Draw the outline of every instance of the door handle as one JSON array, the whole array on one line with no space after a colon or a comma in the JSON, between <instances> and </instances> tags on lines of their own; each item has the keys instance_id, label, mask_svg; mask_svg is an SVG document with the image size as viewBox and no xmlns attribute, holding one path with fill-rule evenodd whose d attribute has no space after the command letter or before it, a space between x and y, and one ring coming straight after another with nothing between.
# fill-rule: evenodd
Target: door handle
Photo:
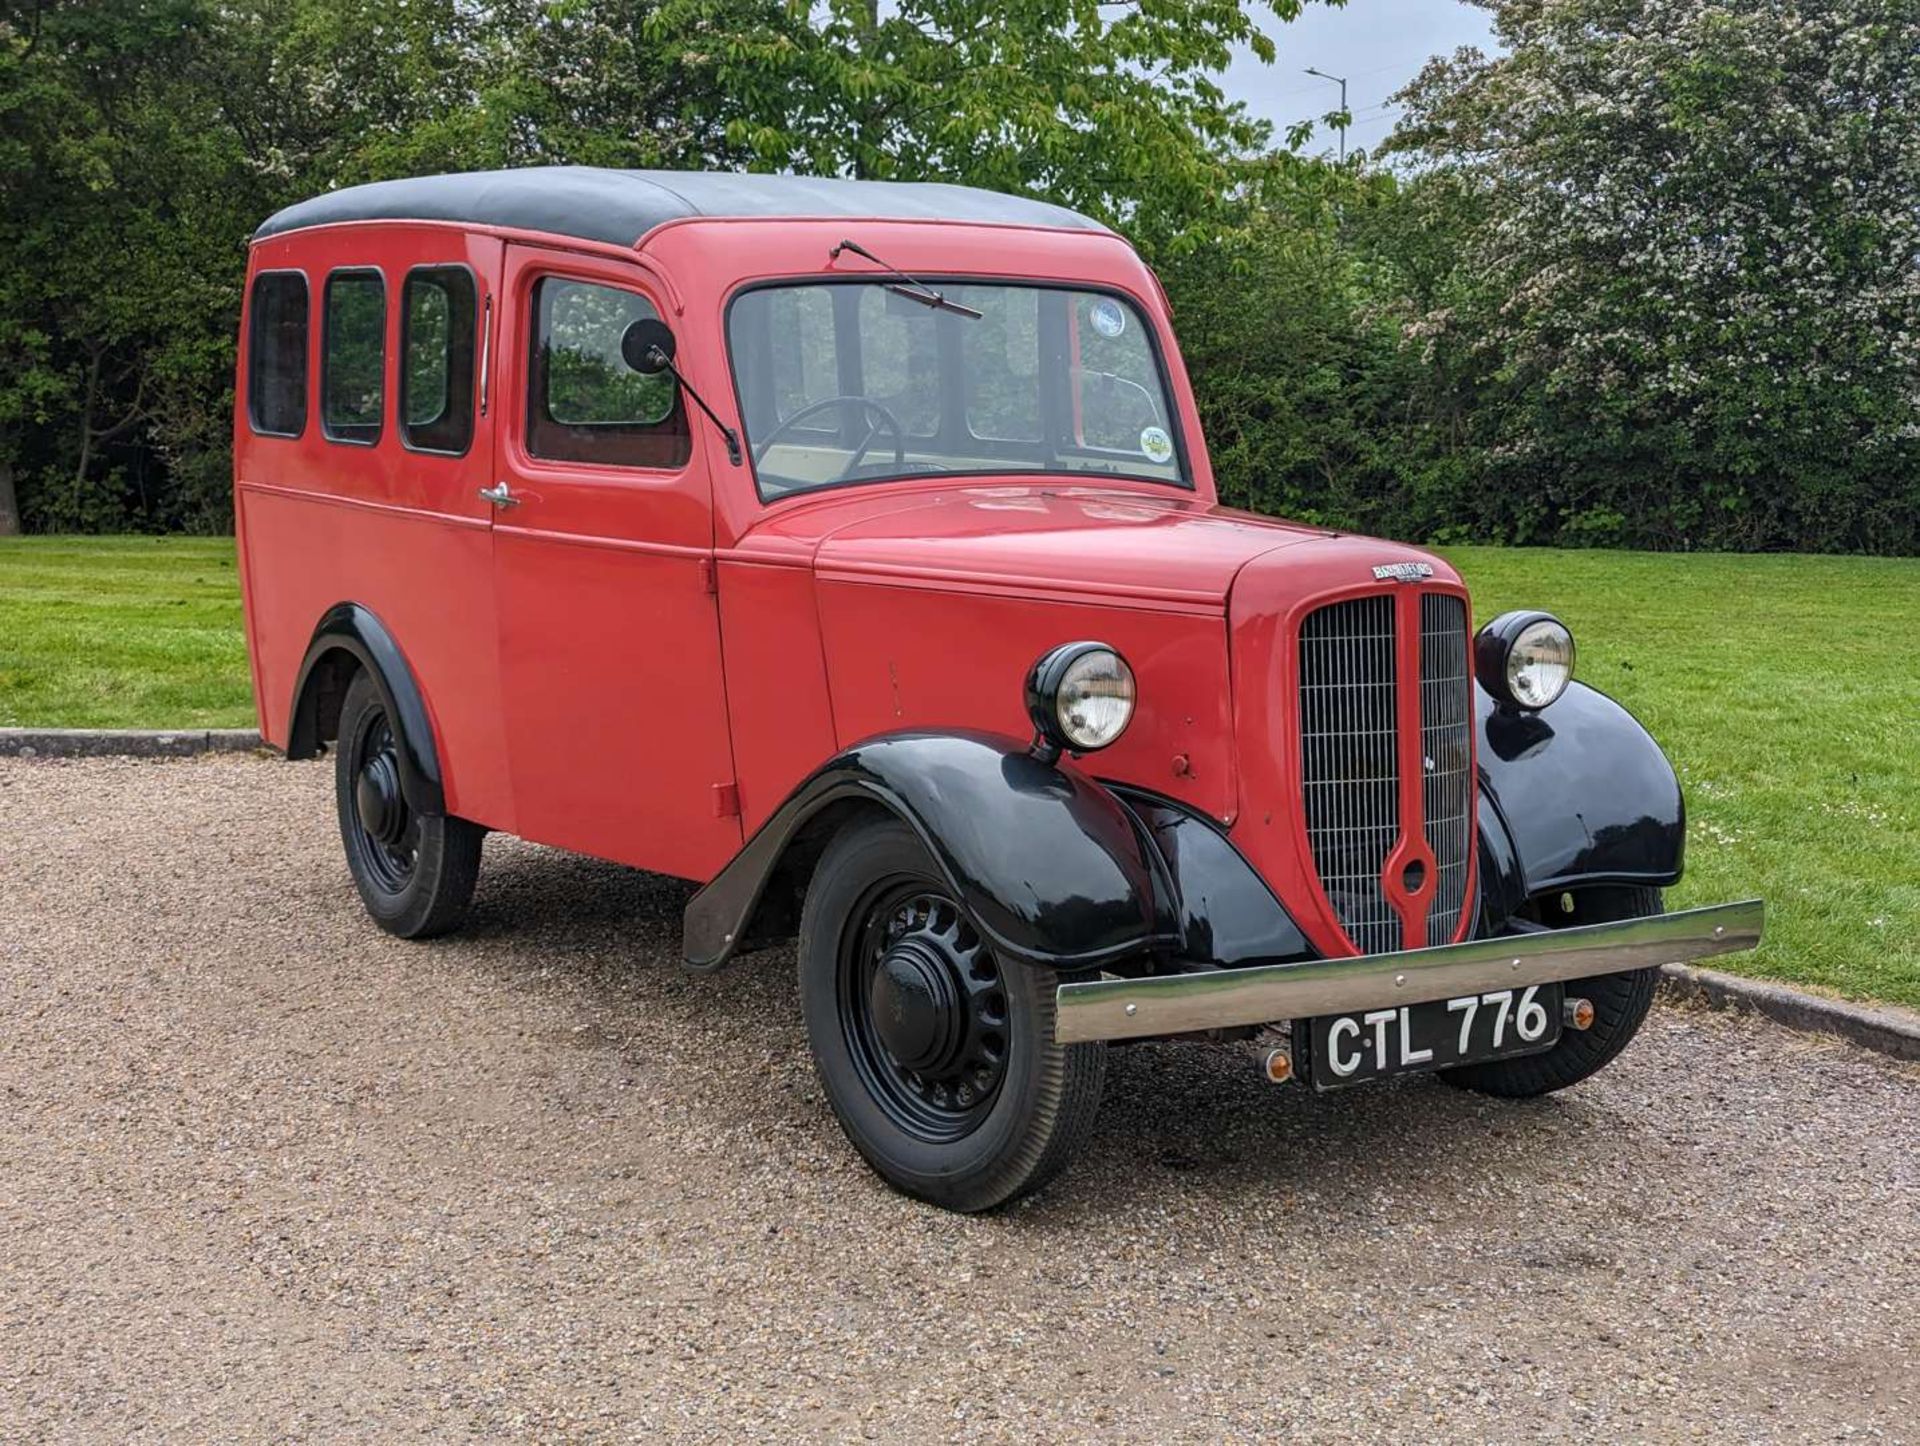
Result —
<instances>
[{"instance_id":1,"label":"door handle","mask_svg":"<svg viewBox=\"0 0 1920 1446\"><path fill-rule=\"evenodd\" d=\"M491 488L478 488L478 495L487 500L497 509L503 509L519 505L521 499L512 496L508 481L503 479Z\"/></svg>"}]
</instances>

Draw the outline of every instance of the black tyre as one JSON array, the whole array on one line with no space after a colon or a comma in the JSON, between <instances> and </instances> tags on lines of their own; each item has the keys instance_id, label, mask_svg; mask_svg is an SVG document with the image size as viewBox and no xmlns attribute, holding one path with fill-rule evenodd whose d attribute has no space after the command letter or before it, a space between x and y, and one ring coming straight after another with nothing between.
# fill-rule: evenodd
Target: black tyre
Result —
<instances>
[{"instance_id":1,"label":"black tyre","mask_svg":"<svg viewBox=\"0 0 1920 1446\"><path fill-rule=\"evenodd\" d=\"M364 670L354 677L343 700L336 754L336 798L340 829L349 868L368 913L382 929L404 938L428 938L454 929L464 916L475 886L485 829L452 816L424 817L411 810L400 788L398 728L370 677Z\"/></svg>"},{"instance_id":2,"label":"black tyre","mask_svg":"<svg viewBox=\"0 0 1920 1446\"><path fill-rule=\"evenodd\" d=\"M1442 1072L1442 1078L1456 1086L1500 1097L1521 1098L1543 1095L1580 1082L1610 1063L1638 1033L1653 1000L1659 970L1652 968L1568 982L1564 988L1567 999L1586 998L1594 1007L1593 1025L1584 1032L1567 1027L1555 1047L1544 1053L1465 1066ZM1557 895L1542 908L1542 920L1557 928L1651 916L1664 912L1661 891L1648 887L1612 886L1580 891L1570 896L1574 908L1566 910Z\"/></svg>"},{"instance_id":3,"label":"black tyre","mask_svg":"<svg viewBox=\"0 0 1920 1446\"><path fill-rule=\"evenodd\" d=\"M915 833L899 820L877 818L842 831L821 858L805 899L799 943L799 988L812 1051L826 1094L848 1138L879 1174L900 1191L959 1212L990 1210L1038 1189L1060 1171L1093 1125L1106 1068L1102 1044L1059 1045L1053 1039L1055 972L1022 964L1001 965L944 884Z\"/></svg>"}]
</instances>

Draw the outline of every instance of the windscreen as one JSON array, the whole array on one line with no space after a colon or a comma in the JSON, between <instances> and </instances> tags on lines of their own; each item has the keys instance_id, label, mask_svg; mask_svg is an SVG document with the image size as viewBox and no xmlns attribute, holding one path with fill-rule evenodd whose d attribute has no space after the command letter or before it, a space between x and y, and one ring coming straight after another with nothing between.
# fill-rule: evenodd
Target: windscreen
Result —
<instances>
[{"instance_id":1,"label":"windscreen","mask_svg":"<svg viewBox=\"0 0 1920 1446\"><path fill-rule=\"evenodd\" d=\"M769 499L822 487L944 474L1055 473L1133 478L1182 485L1188 481L1158 350L1144 319L1132 303L1112 293L1018 284L970 284L934 280L913 286L884 281L765 286L739 294L728 311L729 346L760 495Z\"/></svg>"}]
</instances>

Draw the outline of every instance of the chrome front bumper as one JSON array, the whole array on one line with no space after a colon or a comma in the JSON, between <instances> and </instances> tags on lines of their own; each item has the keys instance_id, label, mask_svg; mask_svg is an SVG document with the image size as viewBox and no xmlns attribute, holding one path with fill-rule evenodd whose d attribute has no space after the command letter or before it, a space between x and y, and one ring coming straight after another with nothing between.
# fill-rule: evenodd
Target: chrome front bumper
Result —
<instances>
[{"instance_id":1,"label":"chrome front bumper","mask_svg":"<svg viewBox=\"0 0 1920 1446\"><path fill-rule=\"evenodd\" d=\"M1429 1001L1627 971L1753 949L1761 941L1764 907L1758 899L1623 921L1481 940L1406 952L1135 979L1106 979L1058 986L1055 1034L1060 1043L1133 1038L1275 1022Z\"/></svg>"}]
</instances>

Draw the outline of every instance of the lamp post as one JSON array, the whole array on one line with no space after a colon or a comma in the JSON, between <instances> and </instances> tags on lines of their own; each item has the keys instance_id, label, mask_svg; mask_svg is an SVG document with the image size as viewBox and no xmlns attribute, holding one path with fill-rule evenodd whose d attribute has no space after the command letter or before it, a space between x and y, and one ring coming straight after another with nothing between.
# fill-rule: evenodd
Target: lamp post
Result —
<instances>
[{"instance_id":1,"label":"lamp post","mask_svg":"<svg viewBox=\"0 0 1920 1446\"><path fill-rule=\"evenodd\" d=\"M1334 76L1309 66L1304 73L1339 84L1340 90L1340 110L1343 120L1339 128L1339 159L1344 163L1346 122L1344 118L1348 116L1347 103L1347 78Z\"/></svg>"}]
</instances>

